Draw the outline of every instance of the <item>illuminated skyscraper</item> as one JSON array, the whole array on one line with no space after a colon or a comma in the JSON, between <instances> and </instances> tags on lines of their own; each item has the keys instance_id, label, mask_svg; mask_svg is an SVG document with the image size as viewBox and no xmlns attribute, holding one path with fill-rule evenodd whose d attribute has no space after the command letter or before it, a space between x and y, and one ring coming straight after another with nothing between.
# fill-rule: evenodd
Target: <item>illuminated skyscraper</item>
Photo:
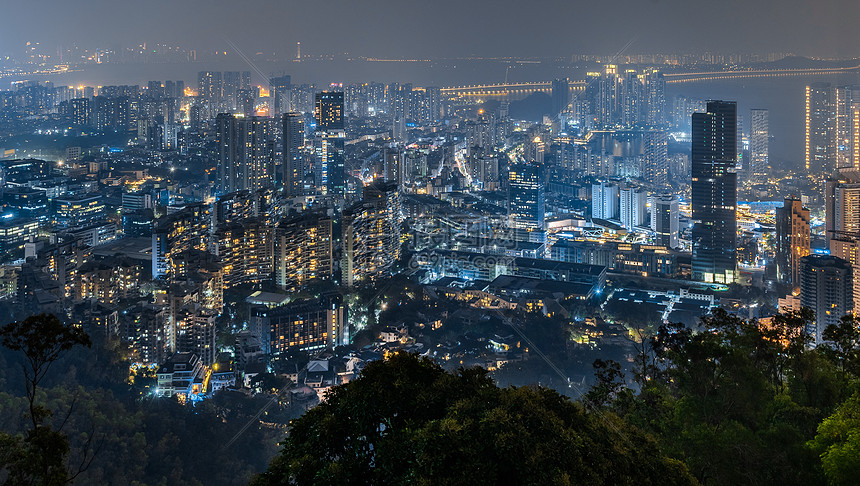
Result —
<instances>
[{"instance_id":1,"label":"illuminated skyscraper","mask_svg":"<svg viewBox=\"0 0 860 486\"><path fill-rule=\"evenodd\" d=\"M857 150L860 143L857 139L860 119L860 86L842 86L836 87L833 94L835 107L834 132L835 139L834 146L836 161L836 169L849 169L860 170L860 155Z\"/></svg>"},{"instance_id":2,"label":"illuminated skyscraper","mask_svg":"<svg viewBox=\"0 0 860 486\"><path fill-rule=\"evenodd\" d=\"M508 174L508 211L509 225L514 228L533 230L545 230L545 194L540 166L533 164L520 163L511 165Z\"/></svg>"},{"instance_id":3,"label":"illuminated skyscraper","mask_svg":"<svg viewBox=\"0 0 860 486\"><path fill-rule=\"evenodd\" d=\"M751 109L750 156L749 165L747 168L747 175L748 179L758 182L762 181L766 178L767 174L769 151L769 112L765 109Z\"/></svg>"},{"instance_id":4,"label":"illuminated skyscraper","mask_svg":"<svg viewBox=\"0 0 860 486\"><path fill-rule=\"evenodd\" d=\"M665 92L665 79L662 73L654 69L648 69L642 74L644 88L643 93L645 100L643 104L646 108L645 122L650 127L663 128L667 122L667 108Z\"/></svg>"},{"instance_id":5,"label":"illuminated skyscraper","mask_svg":"<svg viewBox=\"0 0 860 486\"><path fill-rule=\"evenodd\" d=\"M317 124L314 142L315 164L314 168L316 185L318 190L325 194L344 195L346 191L346 181L344 151L344 93L340 91L326 91L315 94L315 119Z\"/></svg>"},{"instance_id":6,"label":"illuminated skyscraper","mask_svg":"<svg viewBox=\"0 0 860 486\"><path fill-rule=\"evenodd\" d=\"M317 131L327 131L344 130L344 93L341 91L323 91L315 95L315 109L314 113L317 125Z\"/></svg>"},{"instance_id":7,"label":"illuminated skyscraper","mask_svg":"<svg viewBox=\"0 0 860 486\"><path fill-rule=\"evenodd\" d=\"M318 299L297 300L268 312L267 319L269 325L265 335L270 340L269 344L272 354L276 355L293 350L313 351L328 348L344 344L344 337L347 331L346 312L342 297L338 294L324 294Z\"/></svg>"},{"instance_id":8,"label":"illuminated skyscraper","mask_svg":"<svg viewBox=\"0 0 860 486\"><path fill-rule=\"evenodd\" d=\"M853 277L854 309L860 309L860 183L843 180L828 181L825 187L826 221L826 230L829 241L830 254L848 261L853 266Z\"/></svg>"},{"instance_id":9,"label":"illuminated skyscraper","mask_svg":"<svg viewBox=\"0 0 860 486\"><path fill-rule=\"evenodd\" d=\"M225 71L222 75L222 95L226 108L230 110L234 110L238 108L237 103L237 97L239 90L243 88L241 80L241 73L237 71Z\"/></svg>"},{"instance_id":10,"label":"illuminated skyscraper","mask_svg":"<svg viewBox=\"0 0 860 486\"><path fill-rule=\"evenodd\" d=\"M692 213L694 224L692 235L693 242L692 275L694 280L729 284L734 282L736 270L736 230L737 178L735 171L737 156L736 102L708 101L706 113L695 113L692 118Z\"/></svg>"},{"instance_id":11,"label":"illuminated skyscraper","mask_svg":"<svg viewBox=\"0 0 860 486\"><path fill-rule=\"evenodd\" d=\"M316 188L323 194L344 195L346 191L346 181L344 147L344 131L317 132L314 138L313 143L315 161L314 172Z\"/></svg>"},{"instance_id":12,"label":"illuminated skyscraper","mask_svg":"<svg viewBox=\"0 0 860 486\"><path fill-rule=\"evenodd\" d=\"M631 127L639 125L645 120L647 103L643 96L644 89L643 78L634 70L630 69L625 71L622 81L622 91L623 95L622 112L622 125L625 127Z\"/></svg>"},{"instance_id":13,"label":"illuminated skyscraper","mask_svg":"<svg viewBox=\"0 0 860 486\"><path fill-rule=\"evenodd\" d=\"M342 248L341 271L342 284L351 287L362 281L377 281L390 275L391 268L400 256L401 216L401 205L400 194L396 183L377 181L365 187L362 200L343 211L342 228Z\"/></svg>"},{"instance_id":14,"label":"illuminated skyscraper","mask_svg":"<svg viewBox=\"0 0 860 486\"><path fill-rule=\"evenodd\" d=\"M272 229L259 219L247 219L240 222L222 225L213 234L215 253L222 261L224 289L248 283L258 283L271 278L272 270Z\"/></svg>"},{"instance_id":15,"label":"illuminated skyscraper","mask_svg":"<svg viewBox=\"0 0 860 486\"><path fill-rule=\"evenodd\" d=\"M287 197L295 197L301 195L303 191L302 182L304 178L304 169L303 150L305 142L304 131L304 117L299 113L285 113L282 118L283 148L283 159L282 163L283 175L283 183Z\"/></svg>"},{"instance_id":16,"label":"illuminated skyscraper","mask_svg":"<svg viewBox=\"0 0 860 486\"><path fill-rule=\"evenodd\" d=\"M74 124L82 127L90 125L90 100L86 98L78 98L70 100L71 111L70 115L71 121Z\"/></svg>"},{"instance_id":17,"label":"illuminated skyscraper","mask_svg":"<svg viewBox=\"0 0 860 486\"><path fill-rule=\"evenodd\" d=\"M816 83L806 87L805 98L805 163L807 171L812 174L830 174L835 167L836 151L835 119L836 115L831 85L827 83Z\"/></svg>"},{"instance_id":18,"label":"illuminated skyscraper","mask_svg":"<svg viewBox=\"0 0 860 486\"><path fill-rule=\"evenodd\" d=\"M621 120L622 85L617 70L617 65L611 64L605 66L605 72L597 79L597 96L594 107L594 111L599 126L608 127L616 127Z\"/></svg>"},{"instance_id":19,"label":"illuminated skyscraper","mask_svg":"<svg viewBox=\"0 0 860 486\"><path fill-rule=\"evenodd\" d=\"M797 286L800 282L800 259L810 254L810 210L803 207L799 199L786 198L783 207L776 210L775 224L776 228L776 244L777 272L779 280Z\"/></svg>"},{"instance_id":20,"label":"illuminated skyscraper","mask_svg":"<svg viewBox=\"0 0 860 486\"><path fill-rule=\"evenodd\" d=\"M163 279L171 276L174 269L174 257L182 252L194 249L202 251L208 249L211 223L210 205L201 203L189 205L180 211L158 219L153 223L152 238L152 273L154 279Z\"/></svg>"},{"instance_id":21,"label":"illuminated skyscraper","mask_svg":"<svg viewBox=\"0 0 860 486\"><path fill-rule=\"evenodd\" d=\"M274 231L274 277L276 285L282 289L295 290L317 279L329 279L332 275L333 242L332 235L332 218L324 212L312 211L280 222Z\"/></svg>"},{"instance_id":22,"label":"illuminated skyscraper","mask_svg":"<svg viewBox=\"0 0 860 486\"><path fill-rule=\"evenodd\" d=\"M856 182L836 181L828 181L825 190L826 216L826 229L830 238L837 237L841 235L860 237L860 183Z\"/></svg>"}]
</instances>

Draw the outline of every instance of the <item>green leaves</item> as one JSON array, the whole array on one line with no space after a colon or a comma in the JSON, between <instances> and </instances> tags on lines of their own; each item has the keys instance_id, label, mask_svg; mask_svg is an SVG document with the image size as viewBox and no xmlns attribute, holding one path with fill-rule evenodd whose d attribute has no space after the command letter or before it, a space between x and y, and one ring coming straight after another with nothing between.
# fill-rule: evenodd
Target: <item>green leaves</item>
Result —
<instances>
[{"instance_id":1,"label":"green leaves","mask_svg":"<svg viewBox=\"0 0 860 486\"><path fill-rule=\"evenodd\" d=\"M427 359L399 352L387 360L368 364L359 379L335 389L327 401L294 422L282 452L266 473L256 479L255 485L298 484L595 484L695 484L683 465L662 455L654 442L610 413L605 418L586 414L582 407L553 391L542 388L497 388L481 369L468 369L449 374Z\"/></svg>"},{"instance_id":2,"label":"green leaves","mask_svg":"<svg viewBox=\"0 0 860 486\"><path fill-rule=\"evenodd\" d=\"M860 395L855 393L841 405L835 413L825 419L820 425L814 439L809 442L809 446L819 455L824 473L831 485L850 485L855 484L860 476Z\"/></svg>"},{"instance_id":3,"label":"green leaves","mask_svg":"<svg viewBox=\"0 0 860 486\"><path fill-rule=\"evenodd\" d=\"M839 408L838 412L816 427L858 384L857 370L860 365L860 330L854 317L846 316L839 326L831 326L824 333L829 342L813 349L806 328L813 318L812 313L805 309L775 316L762 321L746 320L718 309L694 330L680 325L663 325L650 342L651 349L642 349L639 359L646 364L649 350L657 357L654 366L659 372L651 374L638 391L612 389L614 397L606 406L654 435L665 451L685 463L701 483L718 485L749 484L856 484L860 466L860 460L854 459L860 450L860 398L856 395ZM605 396L608 384L607 366L599 366L597 383L588 396Z\"/></svg>"}]
</instances>

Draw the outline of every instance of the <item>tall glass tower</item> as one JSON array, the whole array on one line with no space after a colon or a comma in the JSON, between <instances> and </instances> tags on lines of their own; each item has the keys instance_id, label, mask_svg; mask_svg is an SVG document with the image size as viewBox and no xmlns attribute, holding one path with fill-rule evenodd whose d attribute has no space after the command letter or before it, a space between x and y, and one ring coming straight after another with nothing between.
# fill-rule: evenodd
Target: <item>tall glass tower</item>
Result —
<instances>
[{"instance_id":1,"label":"tall glass tower","mask_svg":"<svg viewBox=\"0 0 860 486\"><path fill-rule=\"evenodd\" d=\"M511 227L532 230L543 230L545 223L545 211L544 188L540 167L535 164L518 163L510 166L508 181L508 214Z\"/></svg>"},{"instance_id":2,"label":"tall glass tower","mask_svg":"<svg viewBox=\"0 0 860 486\"><path fill-rule=\"evenodd\" d=\"M737 176L735 169L737 158L736 142L737 132L737 108L735 102L719 101L708 101L706 113L694 113L692 117L692 214L694 223L692 235L693 243L692 271L694 280L707 282L728 284L734 282L736 271L736 226Z\"/></svg>"}]
</instances>

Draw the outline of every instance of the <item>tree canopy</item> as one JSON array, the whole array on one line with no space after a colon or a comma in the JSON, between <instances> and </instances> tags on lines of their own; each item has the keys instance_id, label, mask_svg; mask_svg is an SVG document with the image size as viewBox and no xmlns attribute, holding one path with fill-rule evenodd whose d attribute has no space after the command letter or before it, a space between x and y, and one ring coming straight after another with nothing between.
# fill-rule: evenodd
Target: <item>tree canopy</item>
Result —
<instances>
[{"instance_id":1,"label":"tree canopy","mask_svg":"<svg viewBox=\"0 0 860 486\"><path fill-rule=\"evenodd\" d=\"M358 379L333 389L324 402L293 422L281 453L271 464L269 470L254 481L255 486L289 484L591 484L696 484L682 463L663 455L655 442L609 413L588 414L582 406L546 388L498 388L482 369L462 369L450 374L429 360L399 352L386 360L369 364Z\"/></svg>"},{"instance_id":2,"label":"tree canopy","mask_svg":"<svg viewBox=\"0 0 860 486\"><path fill-rule=\"evenodd\" d=\"M612 411L655 438L667 454L683 462L700 483L711 485L759 484L856 484L859 462L846 460L860 444L859 398L851 398L857 388L858 351L857 322L850 316L824 333L832 340L814 348L805 330L813 315L807 310L778 315L765 322L744 319L719 310L694 329L678 325L663 325L636 360L635 387L618 382L611 365L596 362L597 386L593 389L594 403Z\"/></svg>"}]
</instances>

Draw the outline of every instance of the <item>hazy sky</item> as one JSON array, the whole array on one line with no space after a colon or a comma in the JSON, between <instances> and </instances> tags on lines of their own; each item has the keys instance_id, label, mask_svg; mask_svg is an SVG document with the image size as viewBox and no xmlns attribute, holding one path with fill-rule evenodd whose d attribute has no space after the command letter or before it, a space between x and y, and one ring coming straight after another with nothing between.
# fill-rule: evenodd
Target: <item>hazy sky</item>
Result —
<instances>
[{"instance_id":1,"label":"hazy sky","mask_svg":"<svg viewBox=\"0 0 860 486\"><path fill-rule=\"evenodd\" d=\"M294 52L296 41L302 41L303 51L310 54L349 52L354 55L404 57L513 56L568 56L573 53L613 54L631 39L636 39L627 52L794 52L801 55L851 57L860 55L860 2L853 0L526 0L439 0L418 2L407 0L338 0L318 1L268 0L31 0L6 3L2 10L4 19L0 28L0 53L21 53L25 41L39 41L45 46L76 43L85 47L131 46L141 42L175 43L192 48L226 48L225 37L235 41L245 52L267 51Z\"/></svg>"}]
</instances>

